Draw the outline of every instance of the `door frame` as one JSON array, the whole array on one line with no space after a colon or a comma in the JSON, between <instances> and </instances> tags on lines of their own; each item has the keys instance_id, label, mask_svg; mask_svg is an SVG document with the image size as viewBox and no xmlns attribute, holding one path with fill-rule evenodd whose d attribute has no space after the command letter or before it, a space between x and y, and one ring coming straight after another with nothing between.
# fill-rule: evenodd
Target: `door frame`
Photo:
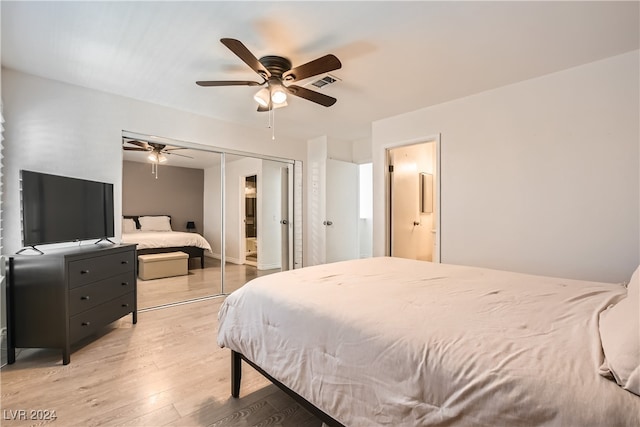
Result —
<instances>
[{"instance_id":1,"label":"door frame","mask_svg":"<svg viewBox=\"0 0 640 427\"><path fill-rule=\"evenodd\" d=\"M241 183L240 188L241 193L239 210L242 221L240 221L241 228L240 233L240 261L241 265L247 264L246 255L246 204L245 206L246 191L245 187L247 177L256 176L256 208L257 210L258 198L258 172L254 173L249 173L248 175L240 176ZM257 215L255 219L256 223L256 248L258 245L258 219ZM256 253L256 268L257 266L257 258L260 254ZM247 265L253 265L252 263Z\"/></svg>"},{"instance_id":2,"label":"door frame","mask_svg":"<svg viewBox=\"0 0 640 427\"><path fill-rule=\"evenodd\" d=\"M384 211L385 235L385 255L390 257L391 251L391 176L389 171L390 161L390 151L395 148L420 144L423 143L435 143L435 156L436 170L434 176L434 198L436 214L434 243L435 247L433 255L433 262L439 263L442 261L441 252L441 224L442 216L441 193L441 136L439 133L435 135L407 140L396 141L383 145L384 155L385 204Z\"/></svg>"},{"instance_id":3,"label":"door frame","mask_svg":"<svg viewBox=\"0 0 640 427\"><path fill-rule=\"evenodd\" d=\"M293 250L292 239L293 231L291 218L293 210L292 195L290 192L293 168L291 164L284 166L280 166L281 182L281 210L280 214L281 234L281 270L286 271L292 269L294 264L293 259Z\"/></svg>"}]
</instances>

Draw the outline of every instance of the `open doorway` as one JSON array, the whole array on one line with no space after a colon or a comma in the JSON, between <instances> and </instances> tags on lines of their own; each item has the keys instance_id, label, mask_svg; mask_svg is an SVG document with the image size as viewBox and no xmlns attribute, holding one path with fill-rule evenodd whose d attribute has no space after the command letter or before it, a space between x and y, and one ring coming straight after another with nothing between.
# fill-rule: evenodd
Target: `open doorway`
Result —
<instances>
[{"instance_id":1,"label":"open doorway","mask_svg":"<svg viewBox=\"0 0 640 427\"><path fill-rule=\"evenodd\" d=\"M253 175L245 177L244 194L244 202L245 210L244 217L245 231L244 235L245 243L245 264L251 265L257 267L258 263L258 251L257 236L258 232L257 211L257 175Z\"/></svg>"},{"instance_id":2,"label":"open doorway","mask_svg":"<svg viewBox=\"0 0 640 427\"><path fill-rule=\"evenodd\" d=\"M389 213L389 252L391 256L428 261L440 262L439 245L439 189L438 150L437 141L428 141L419 143L392 148L388 150L389 180L389 197L388 201Z\"/></svg>"}]
</instances>

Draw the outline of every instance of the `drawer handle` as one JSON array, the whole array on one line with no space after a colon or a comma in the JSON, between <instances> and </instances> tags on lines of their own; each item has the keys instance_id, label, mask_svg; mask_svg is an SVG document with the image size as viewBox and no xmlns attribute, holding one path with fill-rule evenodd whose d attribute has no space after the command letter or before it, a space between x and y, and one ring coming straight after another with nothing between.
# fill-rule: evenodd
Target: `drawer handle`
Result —
<instances>
[{"instance_id":1,"label":"drawer handle","mask_svg":"<svg viewBox=\"0 0 640 427\"><path fill-rule=\"evenodd\" d=\"M125 260L121 261L121 264L125 264L125 265L129 263L129 261Z\"/></svg>"},{"instance_id":2,"label":"drawer handle","mask_svg":"<svg viewBox=\"0 0 640 427\"><path fill-rule=\"evenodd\" d=\"M81 269L80 274L89 274L90 271L88 270L82 270Z\"/></svg>"},{"instance_id":3,"label":"drawer handle","mask_svg":"<svg viewBox=\"0 0 640 427\"><path fill-rule=\"evenodd\" d=\"M83 296L82 295L81 300L90 300L90 296Z\"/></svg>"},{"instance_id":4,"label":"drawer handle","mask_svg":"<svg viewBox=\"0 0 640 427\"><path fill-rule=\"evenodd\" d=\"M91 323L89 322L82 322L81 326L90 326Z\"/></svg>"},{"instance_id":5,"label":"drawer handle","mask_svg":"<svg viewBox=\"0 0 640 427\"><path fill-rule=\"evenodd\" d=\"M121 286L128 286L129 284L129 282L123 282L122 281Z\"/></svg>"},{"instance_id":6,"label":"drawer handle","mask_svg":"<svg viewBox=\"0 0 640 427\"><path fill-rule=\"evenodd\" d=\"M129 306L130 305L126 303L121 305L124 309L125 308Z\"/></svg>"}]
</instances>

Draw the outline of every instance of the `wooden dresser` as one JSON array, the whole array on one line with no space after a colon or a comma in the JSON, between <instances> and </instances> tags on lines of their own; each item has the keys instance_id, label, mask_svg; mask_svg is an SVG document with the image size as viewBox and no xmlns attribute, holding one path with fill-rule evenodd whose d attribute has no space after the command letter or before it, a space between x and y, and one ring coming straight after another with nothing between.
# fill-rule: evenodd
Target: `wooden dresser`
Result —
<instances>
[{"instance_id":1,"label":"wooden dresser","mask_svg":"<svg viewBox=\"0 0 640 427\"><path fill-rule=\"evenodd\" d=\"M50 250L42 255L16 255L9 258L8 307L8 363L15 362L15 348L61 348L63 364L69 364L72 345L98 331L110 323L130 313L134 324L137 320L136 271L136 245L86 244L78 247Z\"/></svg>"}]
</instances>

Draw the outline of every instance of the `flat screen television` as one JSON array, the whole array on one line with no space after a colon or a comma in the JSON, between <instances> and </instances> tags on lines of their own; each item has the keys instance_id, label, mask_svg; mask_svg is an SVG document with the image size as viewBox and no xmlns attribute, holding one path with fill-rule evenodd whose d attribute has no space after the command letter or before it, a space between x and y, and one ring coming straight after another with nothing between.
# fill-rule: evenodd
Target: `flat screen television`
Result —
<instances>
[{"instance_id":1,"label":"flat screen television","mask_svg":"<svg viewBox=\"0 0 640 427\"><path fill-rule=\"evenodd\" d=\"M22 170L21 179L23 246L27 246L95 239L105 239L114 236L114 217L113 184Z\"/></svg>"}]
</instances>

